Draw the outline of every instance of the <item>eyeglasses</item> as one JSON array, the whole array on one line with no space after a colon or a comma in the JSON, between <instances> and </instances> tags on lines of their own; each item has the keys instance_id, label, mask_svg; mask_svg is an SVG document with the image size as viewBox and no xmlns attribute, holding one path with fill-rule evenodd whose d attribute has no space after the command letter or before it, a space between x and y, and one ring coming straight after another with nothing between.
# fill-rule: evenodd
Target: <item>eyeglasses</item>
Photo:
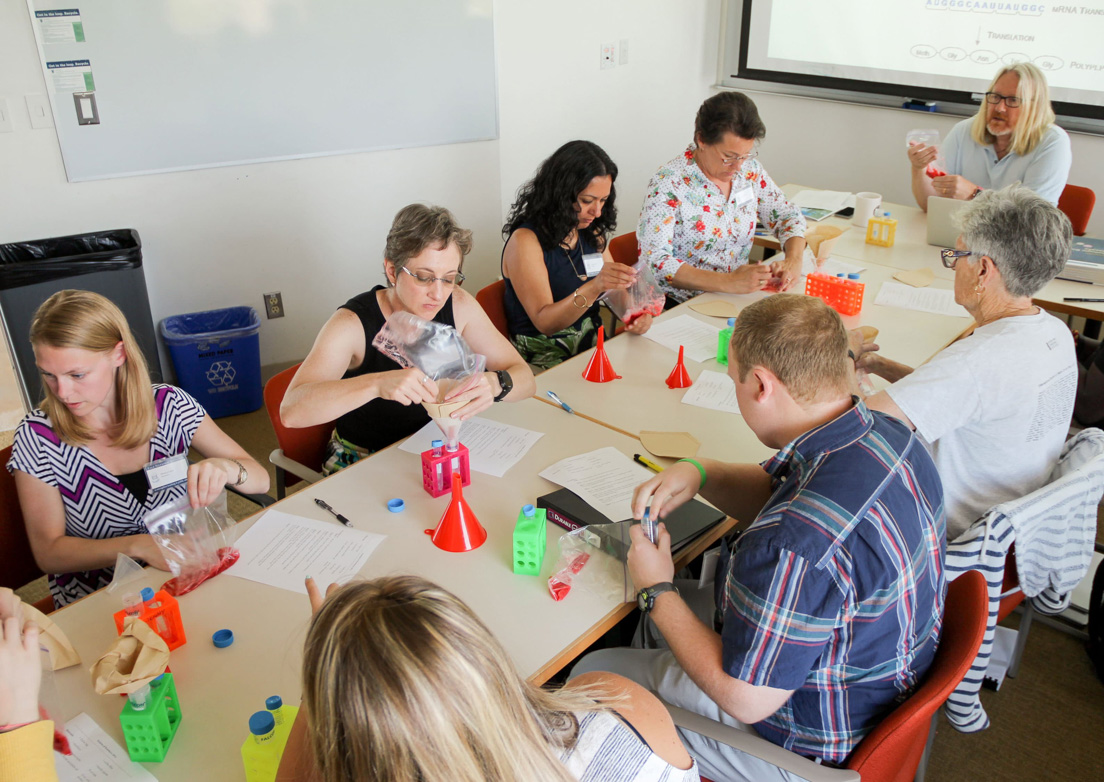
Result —
<instances>
[{"instance_id":1,"label":"eyeglasses","mask_svg":"<svg viewBox=\"0 0 1104 782\"><path fill-rule=\"evenodd\" d=\"M718 153L723 166L727 166L733 163L741 163L747 160L755 159L758 155L758 151L752 151L747 154L727 157L722 153Z\"/></svg>"},{"instance_id":2,"label":"eyeglasses","mask_svg":"<svg viewBox=\"0 0 1104 782\"><path fill-rule=\"evenodd\" d=\"M455 287L461 285L466 278L464 274L459 272L449 276L439 278L432 275L419 272L414 272L404 266L400 269L415 279L418 284L423 287L430 287L436 282L441 282L450 287Z\"/></svg>"},{"instance_id":3,"label":"eyeglasses","mask_svg":"<svg viewBox=\"0 0 1104 782\"><path fill-rule=\"evenodd\" d=\"M941 259L943 264L946 268L954 270L958 261L960 258L969 256L973 253L967 250L947 249L942 249L940 252Z\"/></svg>"},{"instance_id":4,"label":"eyeglasses","mask_svg":"<svg viewBox=\"0 0 1104 782\"><path fill-rule=\"evenodd\" d=\"M1017 108L1021 106L1022 100L1016 96L1007 96L992 92L985 92L985 100L992 105L997 105L1003 100L1008 108Z\"/></svg>"}]
</instances>

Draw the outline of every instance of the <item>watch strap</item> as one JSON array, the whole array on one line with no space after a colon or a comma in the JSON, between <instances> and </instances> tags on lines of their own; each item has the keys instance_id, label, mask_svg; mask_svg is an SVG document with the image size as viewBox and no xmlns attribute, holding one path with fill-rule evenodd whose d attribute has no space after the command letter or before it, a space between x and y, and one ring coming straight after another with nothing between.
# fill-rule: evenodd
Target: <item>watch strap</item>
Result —
<instances>
[{"instance_id":1,"label":"watch strap","mask_svg":"<svg viewBox=\"0 0 1104 782\"><path fill-rule=\"evenodd\" d=\"M638 594L638 601L643 612L647 613L651 611L658 596L664 593L673 591L678 593L677 587L671 582L661 582L642 589Z\"/></svg>"},{"instance_id":2,"label":"watch strap","mask_svg":"<svg viewBox=\"0 0 1104 782\"><path fill-rule=\"evenodd\" d=\"M492 401L497 402L501 401L513 390L513 385L512 378L506 370L494 370L501 387L500 393Z\"/></svg>"}]
</instances>

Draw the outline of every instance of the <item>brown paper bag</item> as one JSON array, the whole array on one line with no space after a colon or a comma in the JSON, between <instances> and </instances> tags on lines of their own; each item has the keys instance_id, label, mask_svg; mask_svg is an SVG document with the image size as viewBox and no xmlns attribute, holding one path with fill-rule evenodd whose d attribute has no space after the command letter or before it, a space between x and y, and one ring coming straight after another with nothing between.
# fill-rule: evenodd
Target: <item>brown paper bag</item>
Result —
<instances>
[{"instance_id":1,"label":"brown paper bag","mask_svg":"<svg viewBox=\"0 0 1104 782\"><path fill-rule=\"evenodd\" d=\"M847 229L832 225L818 224L806 233L805 238L808 246L817 261L821 261L827 258L840 235Z\"/></svg>"},{"instance_id":2,"label":"brown paper bag","mask_svg":"<svg viewBox=\"0 0 1104 782\"><path fill-rule=\"evenodd\" d=\"M81 663L80 657L63 631L47 616L31 605L23 602L10 588L0 588L0 619L22 612L22 622L33 621L40 629L39 644L49 652L52 670L58 670Z\"/></svg>"},{"instance_id":3,"label":"brown paper bag","mask_svg":"<svg viewBox=\"0 0 1104 782\"><path fill-rule=\"evenodd\" d=\"M169 660L169 650L165 641L144 622L136 617L127 617L122 633L91 667L93 689L99 694L130 694L166 671Z\"/></svg>"}]
</instances>

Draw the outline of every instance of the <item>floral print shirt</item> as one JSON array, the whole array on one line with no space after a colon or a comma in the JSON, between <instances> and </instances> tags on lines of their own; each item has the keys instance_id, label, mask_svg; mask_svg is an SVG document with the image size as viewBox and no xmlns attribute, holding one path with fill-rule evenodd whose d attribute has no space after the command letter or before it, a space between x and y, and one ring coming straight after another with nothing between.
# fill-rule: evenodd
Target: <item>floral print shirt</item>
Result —
<instances>
[{"instance_id":1,"label":"floral print shirt","mask_svg":"<svg viewBox=\"0 0 1104 782\"><path fill-rule=\"evenodd\" d=\"M672 287L670 281L683 263L705 270L724 272L732 271L747 263L757 223L762 223L784 245L790 238L805 235L806 222L799 208L787 200L757 159L745 161L733 176L733 184L728 199L724 198L718 186L708 179L694 160L695 145L691 144L683 154L660 168L650 181L637 230L640 255L650 262L661 287L666 294L681 302L693 297L698 292Z\"/></svg>"}]
</instances>

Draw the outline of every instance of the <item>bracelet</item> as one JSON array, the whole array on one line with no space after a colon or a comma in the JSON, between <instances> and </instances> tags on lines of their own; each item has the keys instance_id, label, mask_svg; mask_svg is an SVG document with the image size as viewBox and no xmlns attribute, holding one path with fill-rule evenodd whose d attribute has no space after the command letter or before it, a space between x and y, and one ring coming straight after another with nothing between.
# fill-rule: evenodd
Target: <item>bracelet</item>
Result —
<instances>
[{"instance_id":1,"label":"bracelet","mask_svg":"<svg viewBox=\"0 0 1104 782\"><path fill-rule=\"evenodd\" d=\"M691 464L696 467L700 474L701 480L698 491L706 485L707 477L706 471L702 465L697 460L690 458L684 458L675 463L686 462Z\"/></svg>"},{"instance_id":2,"label":"bracelet","mask_svg":"<svg viewBox=\"0 0 1104 782\"><path fill-rule=\"evenodd\" d=\"M581 309L585 309L589 306L589 302L587 298L579 292L582 289L576 289L573 298L573 303L576 307ZM581 298L583 301L582 305L578 304L577 299Z\"/></svg>"}]
</instances>

